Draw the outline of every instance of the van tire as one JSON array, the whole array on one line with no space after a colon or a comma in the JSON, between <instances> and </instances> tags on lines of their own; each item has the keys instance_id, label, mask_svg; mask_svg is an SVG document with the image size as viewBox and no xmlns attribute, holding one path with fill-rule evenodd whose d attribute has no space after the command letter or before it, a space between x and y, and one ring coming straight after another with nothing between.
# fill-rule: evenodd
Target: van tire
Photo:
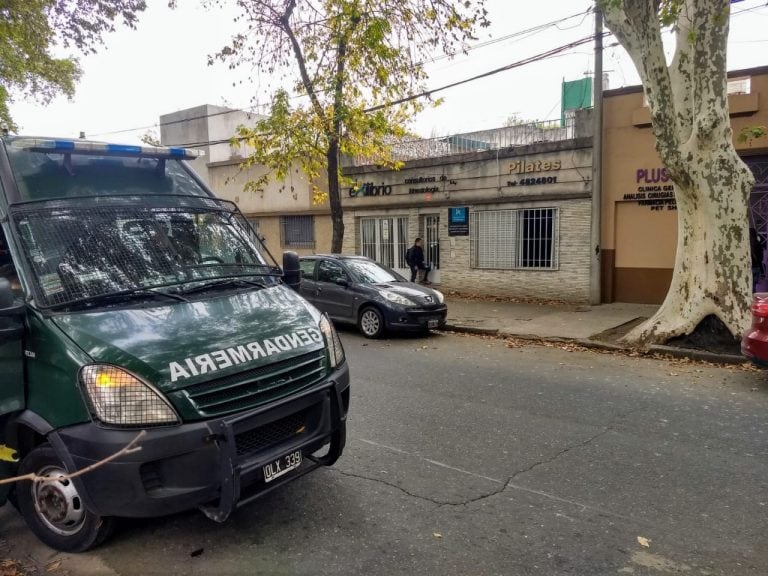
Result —
<instances>
[{"instance_id":1,"label":"van tire","mask_svg":"<svg viewBox=\"0 0 768 576\"><path fill-rule=\"evenodd\" d=\"M86 508L73 483L68 480L59 482L35 483L23 479L16 484L16 496L18 503L18 508L32 532L44 543L54 549L66 552L83 552L97 546L110 536L114 527L114 518L98 516ZM52 476L65 473L66 469L50 444L42 444L34 449L22 460L18 473L22 475L33 473L42 476ZM49 512L43 512L47 508Z\"/></svg>"},{"instance_id":2,"label":"van tire","mask_svg":"<svg viewBox=\"0 0 768 576\"><path fill-rule=\"evenodd\" d=\"M365 306L360 312L358 318L358 328L364 337L374 339L381 337L385 330L385 324L383 315L375 306Z\"/></svg>"}]
</instances>

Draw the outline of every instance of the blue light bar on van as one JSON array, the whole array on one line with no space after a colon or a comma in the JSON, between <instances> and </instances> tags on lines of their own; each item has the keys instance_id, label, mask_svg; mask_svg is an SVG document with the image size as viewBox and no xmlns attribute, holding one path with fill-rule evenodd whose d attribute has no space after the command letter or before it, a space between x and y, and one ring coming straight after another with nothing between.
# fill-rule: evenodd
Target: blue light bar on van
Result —
<instances>
[{"instance_id":1,"label":"blue light bar on van","mask_svg":"<svg viewBox=\"0 0 768 576\"><path fill-rule=\"evenodd\" d=\"M176 159L195 159L204 155L203 151L177 147L162 147L116 144L79 140L36 138L26 138L22 137L13 139L9 144L12 148L38 152L72 154L108 155L112 156L161 158Z\"/></svg>"}]
</instances>

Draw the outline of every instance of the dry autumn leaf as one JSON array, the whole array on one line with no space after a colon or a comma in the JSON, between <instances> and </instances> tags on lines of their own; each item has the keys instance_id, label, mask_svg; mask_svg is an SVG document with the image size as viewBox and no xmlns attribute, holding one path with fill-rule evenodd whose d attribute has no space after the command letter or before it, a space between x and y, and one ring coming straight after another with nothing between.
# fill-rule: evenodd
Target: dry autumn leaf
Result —
<instances>
[{"instance_id":1,"label":"dry autumn leaf","mask_svg":"<svg viewBox=\"0 0 768 576\"><path fill-rule=\"evenodd\" d=\"M649 549L651 540L642 536L638 536L637 539L638 543L642 546Z\"/></svg>"}]
</instances>

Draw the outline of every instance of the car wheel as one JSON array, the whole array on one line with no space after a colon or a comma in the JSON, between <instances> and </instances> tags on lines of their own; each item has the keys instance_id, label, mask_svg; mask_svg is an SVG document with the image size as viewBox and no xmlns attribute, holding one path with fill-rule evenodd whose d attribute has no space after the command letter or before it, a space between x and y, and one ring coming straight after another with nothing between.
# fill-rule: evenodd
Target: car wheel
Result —
<instances>
[{"instance_id":1,"label":"car wheel","mask_svg":"<svg viewBox=\"0 0 768 576\"><path fill-rule=\"evenodd\" d=\"M16 492L18 507L28 526L40 540L52 548L67 552L83 552L101 543L112 533L115 519L97 516L86 508L73 482L65 479L46 482L35 482L24 480L17 483ZM32 473L42 477L54 478L66 474L66 469L50 445L44 444L34 449L23 459L19 469L19 476Z\"/></svg>"},{"instance_id":2,"label":"car wheel","mask_svg":"<svg viewBox=\"0 0 768 576\"><path fill-rule=\"evenodd\" d=\"M363 309L360 313L358 321L358 327L361 333L367 338L378 338L383 334L385 326L384 325L384 319L381 313L378 309L369 306Z\"/></svg>"}]
</instances>

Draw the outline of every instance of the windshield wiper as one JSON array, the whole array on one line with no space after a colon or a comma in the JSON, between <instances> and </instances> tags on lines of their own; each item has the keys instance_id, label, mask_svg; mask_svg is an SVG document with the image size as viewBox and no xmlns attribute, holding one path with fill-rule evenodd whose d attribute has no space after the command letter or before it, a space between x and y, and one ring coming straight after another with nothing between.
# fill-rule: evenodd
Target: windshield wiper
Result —
<instances>
[{"instance_id":1,"label":"windshield wiper","mask_svg":"<svg viewBox=\"0 0 768 576\"><path fill-rule=\"evenodd\" d=\"M222 279L207 281L201 280L202 284L198 284L187 288L181 288L180 292L186 295L194 293L201 292L217 288L226 287L248 286L262 288L262 289L267 287L265 284L240 278L226 278Z\"/></svg>"},{"instance_id":2,"label":"windshield wiper","mask_svg":"<svg viewBox=\"0 0 768 576\"><path fill-rule=\"evenodd\" d=\"M180 295L149 288L136 288L116 292L99 294L63 303L60 307L65 308L69 308L81 306L88 307L93 305L110 303L111 302L126 302L131 300L161 297L178 301L187 302L189 300Z\"/></svg>"}]
</instances>

